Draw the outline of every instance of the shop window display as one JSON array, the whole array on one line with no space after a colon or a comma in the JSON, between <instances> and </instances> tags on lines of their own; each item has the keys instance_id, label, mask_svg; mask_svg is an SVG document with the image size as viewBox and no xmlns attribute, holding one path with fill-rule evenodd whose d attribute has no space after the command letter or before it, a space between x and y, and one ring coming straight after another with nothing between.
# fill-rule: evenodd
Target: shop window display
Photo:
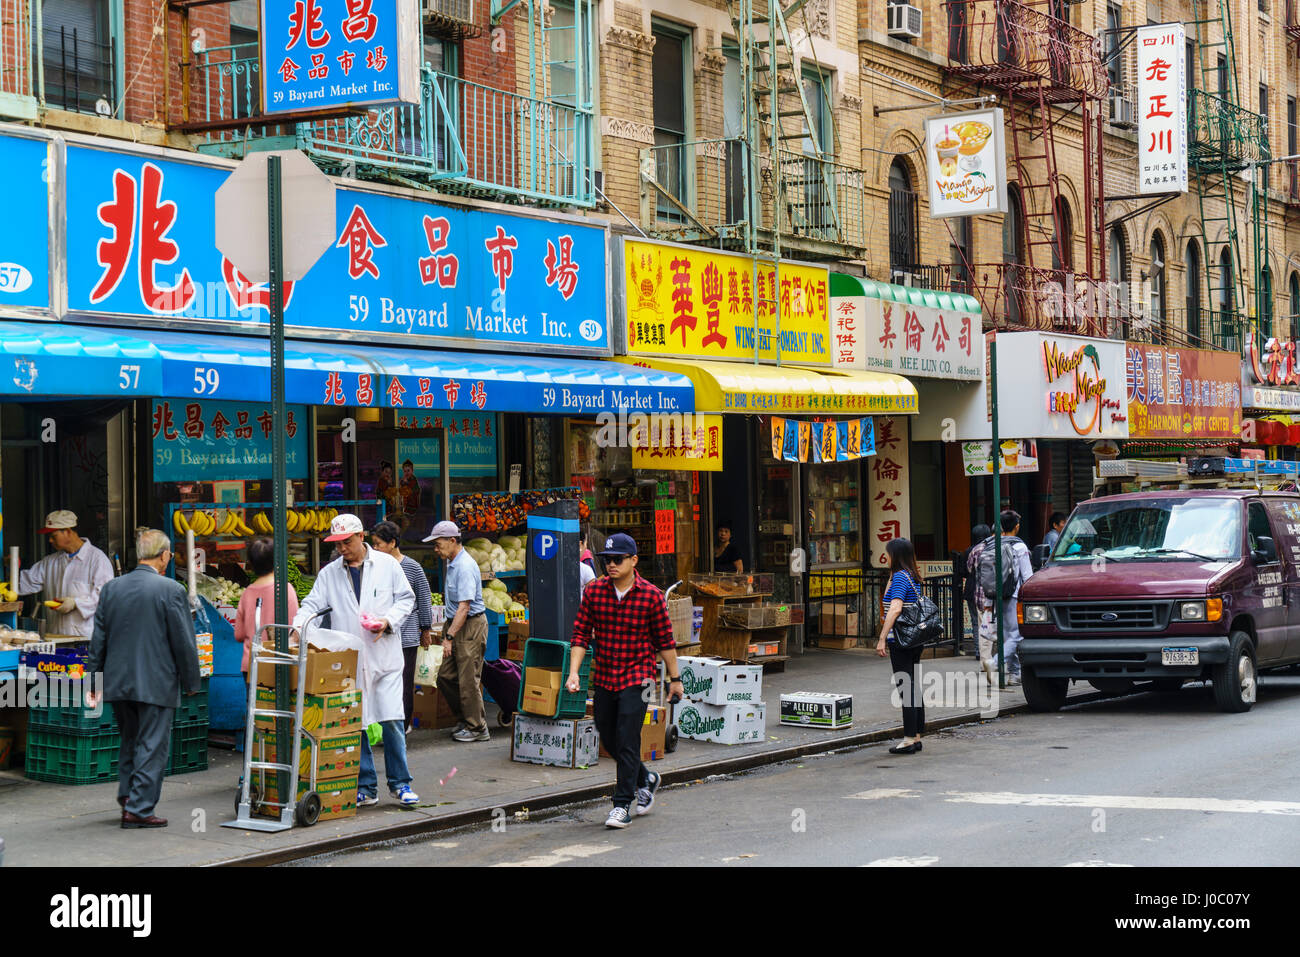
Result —
<instances>
[{"instance_id":1,"label":"shop window display","mask_svg":"<svg viewBox=\"0 0 1300 957\"><path fill-rule=\"evenodd\" d=\"M861 513L859 488L860 462L816 464L807 468L808 563L810 567L837 566L862 563Z\"/></svg>"}]
</instances>

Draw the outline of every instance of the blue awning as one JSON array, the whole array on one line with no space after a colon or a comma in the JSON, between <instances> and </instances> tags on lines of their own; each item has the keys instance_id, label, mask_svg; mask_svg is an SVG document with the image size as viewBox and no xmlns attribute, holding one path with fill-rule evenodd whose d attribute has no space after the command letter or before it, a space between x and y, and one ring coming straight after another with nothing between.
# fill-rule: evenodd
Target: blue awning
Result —
<instances>
[{"instance_id":1,"label":"blue awning","mask_svg":"<svg viewBox=\"0 0 1300 957\"><path fill-rule=\"evenodd\" d=\"M694 412L694 388L685 376L603 360L462 352L437 349L374 347L359 343L288 340L285 351L286 400L293 404L388 407L420 412L472 411L594 415L601 411ZM58 323L0 322L0 352L8 351L27 364L38 388L19 393L14 383L0 383L0 394L153 396L217 400L270 401L270 348L266 338L131 329L130 333Z\"/></svg>"}]
</instances>

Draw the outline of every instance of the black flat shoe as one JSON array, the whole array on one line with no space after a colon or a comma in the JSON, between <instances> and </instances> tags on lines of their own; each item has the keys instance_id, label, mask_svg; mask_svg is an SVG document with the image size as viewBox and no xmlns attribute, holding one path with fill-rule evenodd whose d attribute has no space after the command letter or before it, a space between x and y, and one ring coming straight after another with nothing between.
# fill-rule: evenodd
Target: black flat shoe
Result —
<instances>
[{"instance_id":1,"label":"black flat shoe","mask_svg":"<svg viewBox=\"0 0 1300 957\"><path fill-rule=\"evenodd\" d=\"M910 745L900 745L889 748L887 753L894 754L914 754L920 751L922 746L919 741Z\"/></svg>"}]
</instances>

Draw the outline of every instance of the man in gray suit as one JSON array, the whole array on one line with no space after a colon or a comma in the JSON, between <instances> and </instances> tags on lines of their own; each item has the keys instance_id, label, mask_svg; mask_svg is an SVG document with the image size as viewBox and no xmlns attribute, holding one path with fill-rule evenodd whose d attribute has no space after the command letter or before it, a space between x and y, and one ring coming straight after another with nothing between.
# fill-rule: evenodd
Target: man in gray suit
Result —
<instances>
[{"instance_id":1,"label":"man in gray suit","mask_svg":"<svg viewBox=\"0 0 1300 957\"><path fill-rule=\"evenodd\" d=\"M136 540L138 566L129 573L104 585L96 611L87 673L104 672L102 699L113 703L121 738L118 803L122 806L121 828L165 827L168 821L154 815L168 758L173 718L180 701L180 689L191 695L200 691L200 674L193 621L184 587L164 575L171 556L168 537L159 530L141 529ZM93 707L97 698L88 694L86 699Z\"/></svg>"}]
</instances>

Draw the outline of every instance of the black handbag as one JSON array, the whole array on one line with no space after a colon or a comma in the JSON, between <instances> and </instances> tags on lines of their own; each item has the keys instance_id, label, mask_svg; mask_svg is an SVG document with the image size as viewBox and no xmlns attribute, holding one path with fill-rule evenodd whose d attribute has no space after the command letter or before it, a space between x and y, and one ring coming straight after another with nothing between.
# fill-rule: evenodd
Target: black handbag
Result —
<instances>
[{"instance_id":1,"label":"black handbag","mask_svg":"<svg viewBox=\"0 0 1300 957\"><path fill-rule=\"evenodd\" d=\"M930 597L922 593L913 581L913 587L919 597L916 603L904 603L902 610L893 627L895 641L902 649L913 649L941 641L944 635L944 627L938 606Z\"/></svg>"}]
</instances>

